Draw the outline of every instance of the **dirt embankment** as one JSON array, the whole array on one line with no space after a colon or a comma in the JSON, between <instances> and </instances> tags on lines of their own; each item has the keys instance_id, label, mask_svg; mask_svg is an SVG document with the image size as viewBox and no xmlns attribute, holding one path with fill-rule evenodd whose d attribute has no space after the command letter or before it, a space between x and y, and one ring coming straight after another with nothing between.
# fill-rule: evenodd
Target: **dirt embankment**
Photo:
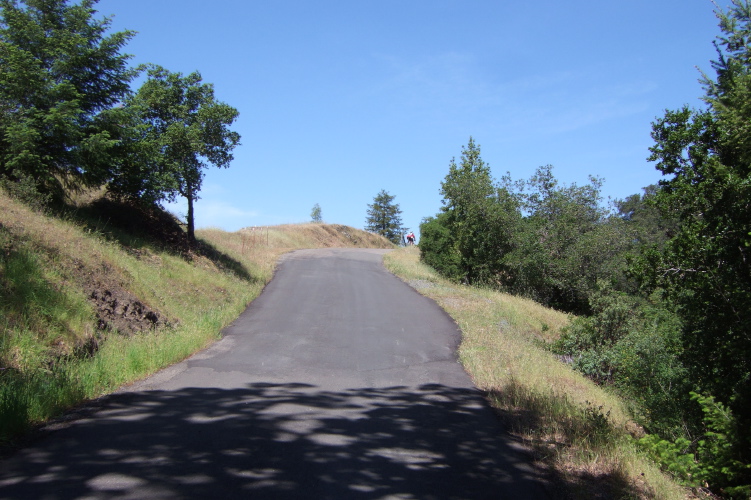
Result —
<instances>
[{"instance_id":1,"label":"dirt embankment","mask_svg":"<svg viewBox=\"0 0 751 500\"><path fill-rule=\"evenodd\" d=\"M257 228L252 237L248 231L230 233L214 230L199 232L198 244L188 245L184 225L171 214L155 207L146 208L101 197L52 216L31 210L0 192L0 313L9 319L7 328L36 329L35 341L44 344L50 358L94 355L104 335L113 332L126 336L179 324L181 319L161 306L155 296L169 296L179 292L170 286L186 288L179 293L203 293L199 290L188 290L182 281L161 277L152 281L147 275L165 273L163 260L174 259L213 273L228 274L240 280L256 282L271 274L258 269L271 269L280 254L294 248L349 247L389 248L391 244L379 236L343 225L301 224ZM62 313L55 317L45 312L50 304L62 310L83 300L90 305L77 314L84 319L73 325ZM0 353L0 367L14 365L18 356L9 351ZM123 258L138 260L142 265L136 274L122 263ZM18 294L25 290L41 302L32 306ZM25 272L14 275L12 270L20 264L33 267L33 273ZM144 289L150 290L151 300L141 294ZM217 300L222 301L224 292L218 289ZM216 280L202 277L201 284ZM4 300L15 295L17 300Z\"/></svg>"},{"instance_id":2,"label":"dirt embankment","mask_svg":"<svg viewBox=\"0 0 751 500\"><path fill-rule=\"evenodd\" d=\"M101 197L83 208L89 225L95 215L97 228L101 226L107 231L123 245L123 250L137 257L145 253L140 248L145 244L181 254L190 259L193 253L179 221L171 214L155 207L146 208ZM129 290L118 278L118 272L103 262L101 266L79 265L77 271L77 277L88 299L94 307L98 330L116 331L121 334L129 335L166 326L172 323L163 313L151 307ZM127 243L128 236L133 241L138 241L137 245L130 247Z\"/></svg>"},{"instance_id":3,"label":"dirt embankment","mask_svg":"<svg viewBox=\"0 0 751 500\"><path fill-rule=\"evenodd\" d=\"M121 333L130 334L164 326L170 324L159 312L146 305L130 292L116 285L99 282L92 286L89 292L89 299L96 309L97 327L101 330L115 330Z\"/></svg>"}]
</instances>

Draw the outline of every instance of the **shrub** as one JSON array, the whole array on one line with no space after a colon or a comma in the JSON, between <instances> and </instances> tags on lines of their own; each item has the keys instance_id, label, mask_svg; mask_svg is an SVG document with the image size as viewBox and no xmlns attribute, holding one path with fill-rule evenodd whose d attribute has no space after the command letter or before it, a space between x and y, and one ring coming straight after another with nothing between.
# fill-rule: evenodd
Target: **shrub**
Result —
<instances>
[{"instance_id":1,"label":"shrub","mask_svg":"<svg viewBox=\"0 0 751 500\"><path fill-rule=\"evenodd\" d=\"M663 469L672 473L685 485L694 487L705 486L730 498L749 498L751 494L751 464L744 463L739 459L741 450L738 449L737 422L728 408L710 396L691 392L691 400L699 404L703 413L704 435L694 442L682 437L671 442L652 435L640 439L639 443Z\"/></svg>"},{"instance_id":2,"label":"shrub","mask_svg":"<svg viewBox=\"0 0 751 500\"><path fill-rule=\"evenodd\" d=\"M614 291L608 284L601 282L599 289L590 300L593 316L575 318L570 325L564 329L562 336L551 346L555 353L573 358L573 367L599 383L612 385L632 402L638 420L651 430L663 436L673 436L680 435L684 420L688 389L685 385L685 369L681 363L680 324L676 317L660 300L659 294L645 300Z\"/></svg>"},{"instance_id":3,"label":"shrub","mask_svg":"<svg viewBox=\"0 0 751 500\"><path fill-rule=\"evenodd\" d=\"M442 213L434 217L425 218L420 226L420 248L423 261L446 277L458 282L463 276L460 265L461 257L456 247L450 231L446 224L447 213Z\"/></svg>"}]
</instances>

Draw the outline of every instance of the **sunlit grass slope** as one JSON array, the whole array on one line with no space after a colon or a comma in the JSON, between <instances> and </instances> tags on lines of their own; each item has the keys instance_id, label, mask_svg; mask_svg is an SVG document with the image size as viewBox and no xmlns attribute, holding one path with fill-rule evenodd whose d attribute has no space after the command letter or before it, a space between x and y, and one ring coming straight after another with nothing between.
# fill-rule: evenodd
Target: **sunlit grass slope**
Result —
<instances>
[{"instance_id":1,"label":"sunlit grass slope","mask_svg":"<svg viewBox=\"0 0 751 500\"><path fill-rule=\"evenodd\" d=\"M336 247L393 247L384 238L345 226L310 224L279 226L230 233L216 229L198 230L198 250L179 250L113 227L106 217L90 213L84 217L85 206L61 218L35 212L0 192L0 442L8 441L33 424L43 422L85 399L97 397L184 358L217 340L221 329L237 317L270 280L279 255L298 248ZM132 319L154 319L152 327L123 331L121 325L137 324ZM103 329L102 311L122 321Z\"/></svg>"},{"instance_id":2,"label":"sunlit grass slope","mask_svg":"<svg viewBox=\"0 0 751 500\"><path fill-rule=\"evenodd\" d=\"M543 347L544 343L557 337L570 318L565 314L544 307L532 301L502 293L454 284L443 279L433 270L419 261L419 248L412 247L389 253L385 258L386 267L426 296L435 300L456 322L462 332L462 342L459 351L460 360L478 387L487 392L489 399L513 433L533 449L538 460L554 470L570 496L580 498L686 498L686 493L637 452L631 434L638 435L639 430L632 422L625 405L620 399L572 370Z\"/></svg>"}]
</instances>

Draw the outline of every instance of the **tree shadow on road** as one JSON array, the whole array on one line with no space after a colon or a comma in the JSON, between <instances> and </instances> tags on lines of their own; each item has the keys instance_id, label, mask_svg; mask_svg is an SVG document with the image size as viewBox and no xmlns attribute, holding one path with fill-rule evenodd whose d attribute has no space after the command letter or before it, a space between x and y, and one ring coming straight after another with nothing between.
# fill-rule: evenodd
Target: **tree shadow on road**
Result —
<instances>
[{"instance_id":1,"label":"tree shadow on road","mask_svg":"<svg viewBox=\"0 0 751 500\"><path fill-rule=\"evenodd\" d=\"M529 465L530 457L498 437L499 424L476 390L434 384L417 387L364 388L329 392L308 384L278 384L262 383L231 390L194 388L109 395L100 410L61 429L0 464L0 498L276 498L334 498L338 499L415 498L426 499L549 498L550 478Z\"/></svg>"}]
</instances>

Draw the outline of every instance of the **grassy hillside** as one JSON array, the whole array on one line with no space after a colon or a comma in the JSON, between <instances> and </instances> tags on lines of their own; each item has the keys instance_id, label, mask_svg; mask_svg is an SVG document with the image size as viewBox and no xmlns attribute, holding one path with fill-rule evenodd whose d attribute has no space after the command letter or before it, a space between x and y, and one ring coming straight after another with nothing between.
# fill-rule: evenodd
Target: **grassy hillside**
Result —
<instances>
[{"instance_id":1,"label":"grassy hillside","mask_svg":"<svg viewBox=\"0 0 751 500\"><path fill-rule=\"evenodd\" d=\"M96 397L184 358L215 340L222 328L237 317L271 279L278 256L293 249L324 247L393 247L385 239L360 230L338 225L310 224L257 228L230 233L215 229L198 231L199 246L186 247L183 229L172 216L160 211L145 211L99 198L70 209L64 216L51 217L27 208L0 191L0 442L10 440L32 424L42 422L84 399Z\"/></svg>"},{"instance_id":2,"label":"grassy hillside","mask_svg":"<svg viewBox=\"0 0 751 500\"><path fill-rule=\"evenodd\" d=\"M489 400L512 432L533 449L538 460L555 471L569 496L576 498L687 498L687 492L672 481L636 450L632 436L639 436L641 431L633 422L625 405L619 398L576 372L542 346L558 336L571 317L528 300L498 292L453 284L421 262L419 249L412 247L387 254L385 266L421 293L435 300L456 321L462 332L462 341L459 351L460 360L478 387L487 392Z\"/></svg>"},{"instance_id":3,"label":"grassy hillside","mask_svg":"<svg viewBox=\"0 0 751 500\"><path fill-rule=\"evenodd\" d=\"M168 213L146 212L99 198L79 205L61 217L45 216L0 193L0 442L8 442L31 425L42 422L85 399L96 397L184 358L217 339L221 329L237 317L270 279L279 255L293 249L323 247L392 247L385 239L347 226L308 224L254 228L231 233L215 229L198 231L199 246L187 248L183 229ZM477 385L485 390L511 430L535 450L539 461L554 469L575 497L682 498L686 494L634 450L629 436L639 434L622 402L576 373L540 346L557 336L570 317L529 301L499 293L450 284L419 262L419 250L414 247L387 255L386 266L422 293L436 300L457 322L464 334L459 357Z\"/></svg>"}]
</instances>

